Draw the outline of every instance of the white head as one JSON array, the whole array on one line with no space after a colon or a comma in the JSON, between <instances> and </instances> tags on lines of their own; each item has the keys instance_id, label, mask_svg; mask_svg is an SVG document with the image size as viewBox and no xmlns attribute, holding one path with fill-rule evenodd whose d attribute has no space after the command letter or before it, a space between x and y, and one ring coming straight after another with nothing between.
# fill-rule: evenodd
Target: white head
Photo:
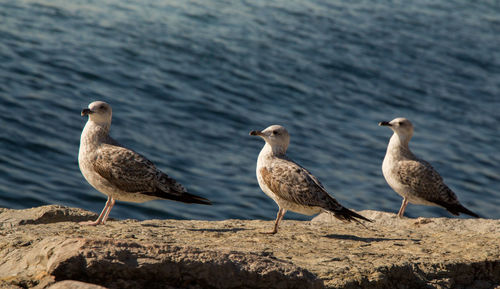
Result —
<instances>
[{"instance_id":1,"label":"white head","mask_svg":"<svg viewBox=\"0 0 500 289\"><path fill-rule=\"evenodd\" d=\"M396 135L398 135L399 139L404 142L407 143L409 142L413 134L413 126L411 122L407 119L402 117L398 117L400 118L396 118L389 122L385 121L379 123L379 126L387 126L393 130Z\"/></svg>"},{"instance_id":2,"label":"white head","mask_svg":"<svg viewBox=\"0 0 500 289\"><path fill-rule=\"evenodd\" d=\"M271 146L273 153L278 154L285 154L290 141L290 137L288 132L283 126L277 125L272 125L261 131L251 131L249 135L260 136L265 140L267 144Z\"/></svg>"},{"instance_id":3,"label":"white head","mask_svg":"<svg viewBox=\"0 0 500 289\"><path fill-rule=\"evenodd\" d=\"M88 108L83 109L81 113L82 116L88 115L89 116L89 120L101 125L110 126L112 117L112 110L110 105L105 102L101 101L95 101L89 104Z\"/></svg>"}]
</instances>

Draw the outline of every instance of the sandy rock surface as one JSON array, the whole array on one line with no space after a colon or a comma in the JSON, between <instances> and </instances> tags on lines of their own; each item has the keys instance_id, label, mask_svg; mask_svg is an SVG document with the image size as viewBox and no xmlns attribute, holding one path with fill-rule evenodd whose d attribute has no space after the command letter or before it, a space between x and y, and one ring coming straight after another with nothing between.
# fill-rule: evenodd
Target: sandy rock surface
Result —
<instances>
[{"instance_id":1,"label":"sandy rock surface","mask_svg":"<svg viewBox=\"0 0 500 289\"><path fill-rule=\"evenodd\" d=\"M84 210L59 206L45 206L24 210L0 209L0 289L23 288L103 288L478 288L500 288L500 220L443 218L398 219L394 214L374 211L360 211L364 216L373 219L375 223L365 223L366 227L353 223L343 223L326 214L319 215L310 222L284 220L277 235L260 234L271 229L274 221L242 220L211 221L151 220L141 222L133 220L111 221L104 226L90 227L78 225L77 221L93 220L97 215Z\"/></svg>"}]
</instances>

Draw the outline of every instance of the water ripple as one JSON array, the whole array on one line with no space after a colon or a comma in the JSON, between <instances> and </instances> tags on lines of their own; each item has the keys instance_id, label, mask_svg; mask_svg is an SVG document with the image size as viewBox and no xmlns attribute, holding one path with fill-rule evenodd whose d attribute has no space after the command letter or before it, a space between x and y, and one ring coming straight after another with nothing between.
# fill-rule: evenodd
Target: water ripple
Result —
<instances>
[{"instance_id":1,"label":"water ripple","mask_svg":"<svg viewBox=\"0 0 500 289\"><path fill-rule=\"evenodd\" d=\"M260 191L255 176L255 162L263 141L247 135L250 130L262 129L271 124L285 124L292 136L288 154L314 173L334 196L350 208L396 211L401 200L386 184L381 174L381 164L391 132L376 125L380 121L406 115L416 126L412 147L416 154L430 161L470 209L488 217L499 218L500 183L498 150L500 114L500 39L499 6L492 3L451 1L405 3L361 1L356 2L308 1L121 1L117 0L89 1L36 0L32 1L6 1L0 11L0 176L0 206L19 208L56 203L100 211L106 198L87 184L79 172L77 158L80 133L85 121L79 113L90 101L101 99L112 103L114 115L111 133L116 139L148 157L160 168L180 181L192 192L213 200L216 206L204 207L161 201L142 204L120 203L111 214L120 218L196 218L213 219L236 218L274 218L277 206ZM421 206L410 206L407 211L410 216L449 216L445 211ZM309 218L291 213L290 218Z\"/></svg>"}]
</instances>

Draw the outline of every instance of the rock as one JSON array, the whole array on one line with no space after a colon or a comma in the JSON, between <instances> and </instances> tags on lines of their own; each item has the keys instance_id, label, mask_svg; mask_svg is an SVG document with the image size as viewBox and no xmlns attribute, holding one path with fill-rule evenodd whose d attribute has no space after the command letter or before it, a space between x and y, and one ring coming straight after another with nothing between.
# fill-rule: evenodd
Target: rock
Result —
<instances>
[{"instance_id":1,"label":"rock","mask_svg":"<svg viewBox=\"0 0 500 289\"><path fill-rule=\"evenodd\" d=\"M58 282L47 288L50 289L105 289L107 288L98 285L71 280L68 280L64 281Z\"/></svg>"},{"instance_id":2,"label":"rock","mask_svg":"<svg viewBox=\"0 0 500 289\"><path fill-rule=\"evenodd\" d=\"M500 287L500 220L435 218L397 219L394 214L372 211L361 211L363 215L373 219L375 223L365 223L366 227L353 223L343 223L326 214L319 215L310 222L284 220L277 235L259 234L272 228L273 221L232 220L220 221L153 220L139 222L134 220L112 221L103 226L92 227L80 226L76 222L96 218L95 214L83 210L58 206L46 206L25 210L0 210L0 289L35 288L105 288L304 288L487 288Z\"/></svg>"},{"instance_id":3,"label":"rock","mask_svg":"<svg viewBox=\"0 0 500 289\"><path fill-rule=\"evenodd\" d=\"M3 280L1 280L0 283L0 289L21 289L23 288L12 284L10 284L10 283Z\"/></svg>"},{"instance_id":4,"label":"rock","mask_svg":"<svg viewBox=\"0 0 500 289\"><path fill-rule=\"evenodd\" d=\"M45 206L22 210L10 210L4 208L0 209L0 228L9 228L20 225L31 224L44 224L69 221L74 222L93 220L97 218L97 214L80 209L72 208L56 205L51 205L49 206Z\"/></svg>"}]
</instances>

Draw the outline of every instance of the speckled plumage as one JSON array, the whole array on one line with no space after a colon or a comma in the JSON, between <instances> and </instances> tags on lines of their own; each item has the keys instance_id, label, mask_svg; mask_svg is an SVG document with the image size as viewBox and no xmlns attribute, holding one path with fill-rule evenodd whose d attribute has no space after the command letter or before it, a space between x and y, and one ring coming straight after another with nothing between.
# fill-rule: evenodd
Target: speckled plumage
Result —
<instances>
[{"instance_id":1,"label":"speckled plumage","mask_svg":"<svg viewBox=\"0 0 500 289\"><path fill-rule=\"evenodd\" d=\"M289 141L289 135L285 128L277 125L273 125L262 131L253 131L249 134L261 136L266 142L258 157L256 173L259 185L264 192L278 204L279 209L274 228L270 233L276 233L281 219L288 210L307 215L317 214L323 211L329 212L339 219L347 221L356 220L356 218L362 219L370 222L370 220L356 213L345 208L335 199L329 195L317 178L304 168L288 158L285 154Z\"/></svg>"},{"instance_id":2,"label":"speckled plumage","mask_svg":"<svg viewBox=\"0 0 500 289\"><path fill-rule=\"evenodd\" d=\"M208 200L188 193L183 186L155 167L153 163L141 155L121 145L109 136L109 130L111 122L111 107L106 103L99 101L90 104L88 109L82 110L82 115L89 115L89 119L82 131L79 154L79 166L84 177L94 188L108 196L108 201L97 221L88 224L95 225L105 222L113 205L116 200L132 202L143 202L156 199L169 199L188 203L211 204Z\"/></svg>"},{"instance_id":3,"label":"speckled plumage","mask_svg":"<svg viewBox=\"0 0 500 289\"><path fill-rule=\"evenodd\" d=\"M404 211L408 203L427 205L441 206L453 214L465 213L475 217L479 216L462 206L454 192L445 184L442 178L436 170L427 162L416 157L409 149L409 142L413 134L413 127L410 121L404 118L397 118L389 122L382 122L378 125L389 126L394 132L389 143L382 167L383 175L391 188L403 197L403 202L398 215L400 217L404 216Z\"/></svg>"},{"instance_id":4,"label":"speckled plumage","mask_svg":"<svg viewBox=\"0 0 500 289\"><path fill-rule=\"evenodd\" d=\"M320 213L322 209L333 211L339 211L343 208L334 198L329 195L319 181L309 171L285 157L270 157L268 166L264 165L259 169L259 174L264 186L273 193L275 201L285 209L308 215Z\"/></svg>"}]
</instances>

